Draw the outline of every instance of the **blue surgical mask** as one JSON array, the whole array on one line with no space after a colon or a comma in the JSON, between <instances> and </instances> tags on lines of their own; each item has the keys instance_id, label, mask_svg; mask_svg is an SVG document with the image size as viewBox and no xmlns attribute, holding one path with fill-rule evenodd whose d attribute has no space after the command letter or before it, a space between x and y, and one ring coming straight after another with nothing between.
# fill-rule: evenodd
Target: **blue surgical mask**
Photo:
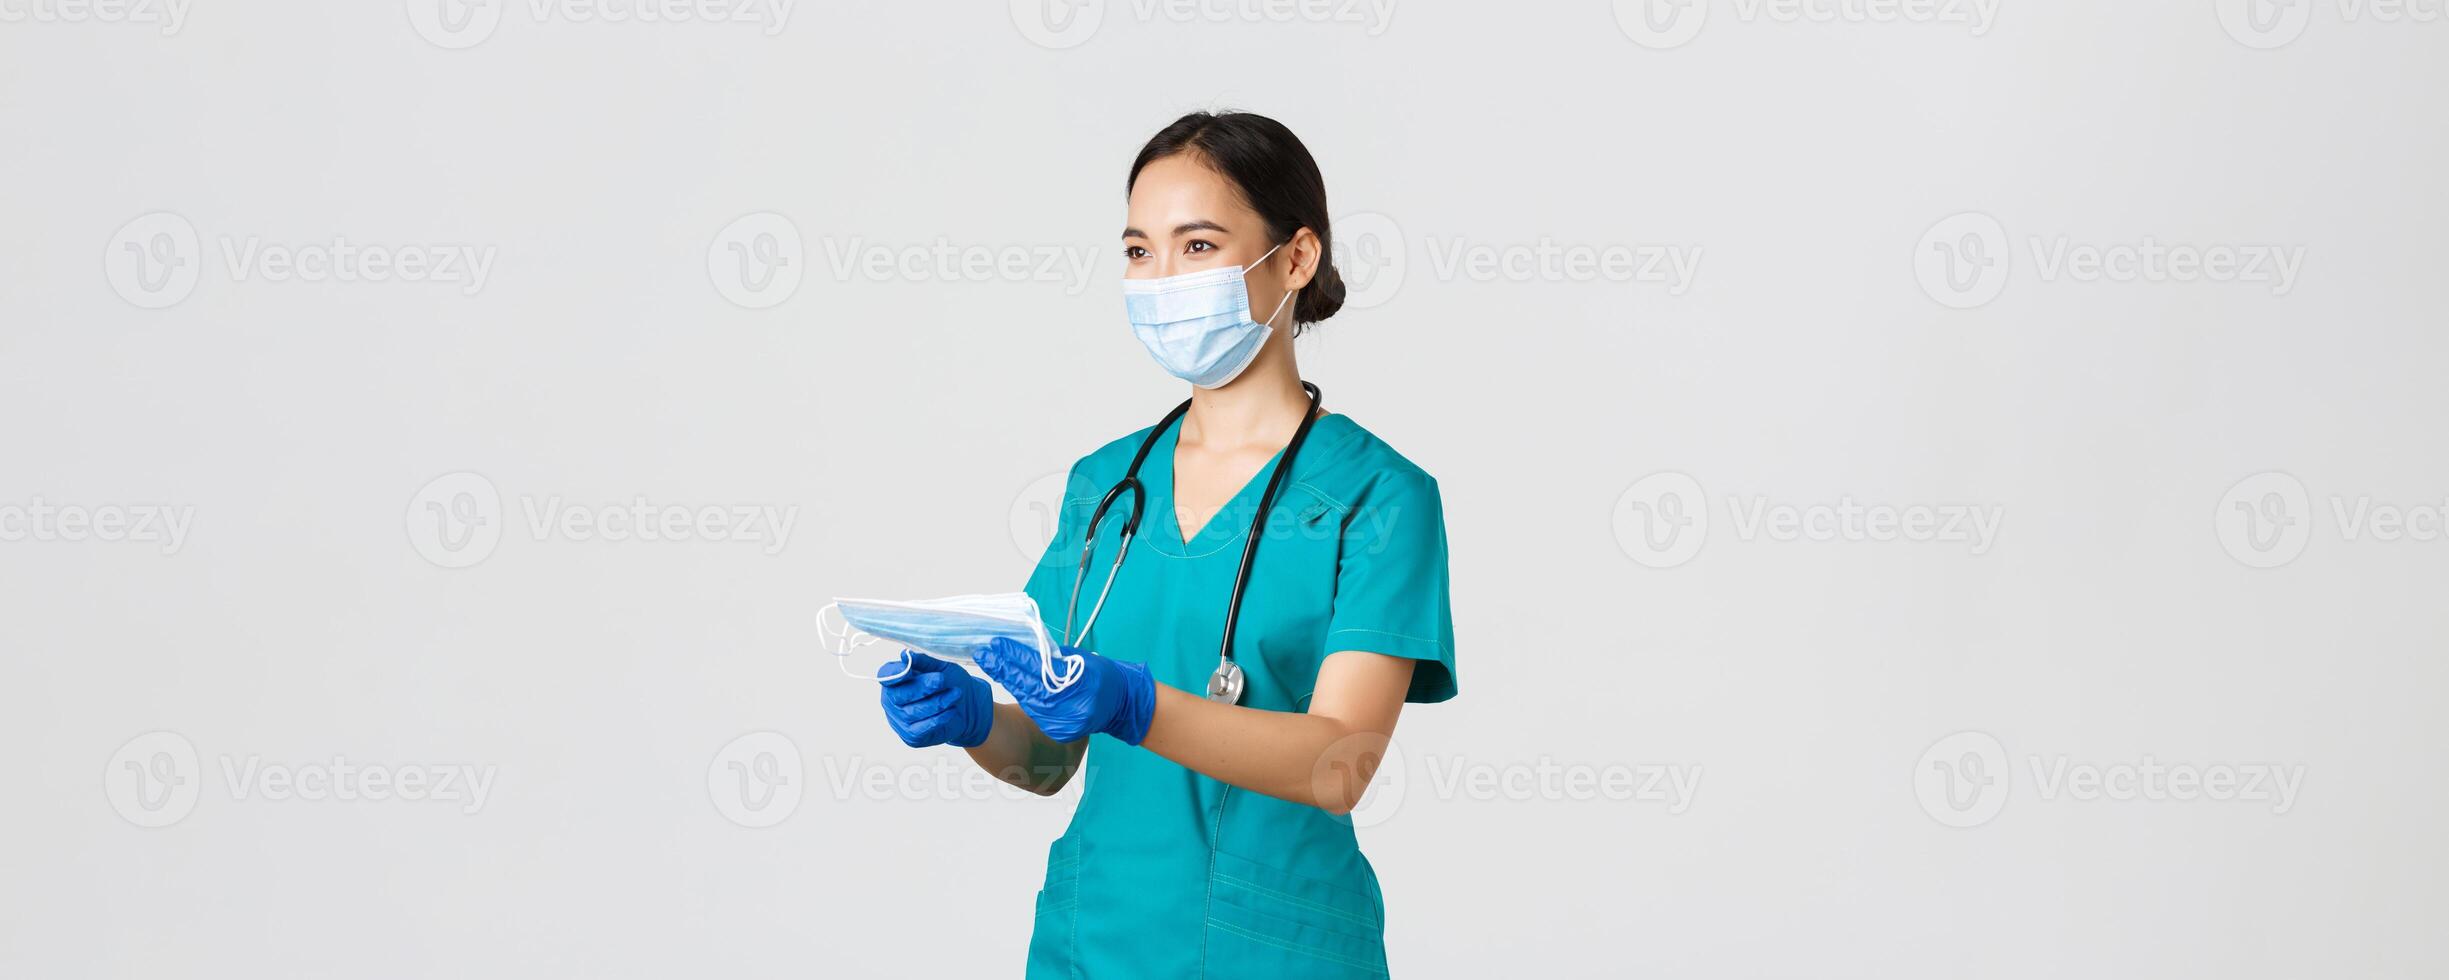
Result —
<instances>
[{"instance_id":1,"label":"blue surgical mask","mask_svg":"<svg viewBox=\"0 0 2449 980\"><path fill-rule=\"evenodd\" d=\"M1200 388L1214 389L1230 382L1253 362L1273 331L1272 322L1297 291L1288 291L1265 322L1252 322L1245 274L1247 267L1224 267L1162 278L1124 281L1125 306L1135 334L1165 371ZM1280 243L1251 266L1264 262L1281 247Z\"/></svg>"},{"instance_id":2,"label":"blue surgical mask","mask_svg":"<svg viewBox=\"0 0 2449 980\"><path fill-rule=\"evenodd\" d=\"M1082 665L1077 657L1061 653L1047 633L1034 601L1024 592L989 595L969 595L930 600L903 601L841 598L827 608L837 612L845 627L839 631L827 627L823 609L819 611L819 625L845 672L861 677L848 666L851 652L879 639L951 662L973 665L978 652L998 636L1013 639L1039 651L1042 679L1050 690L1060 691L1076 678ZM1058 670L1057 663L1068 664L1069 671ZM899 674L879 680L899 679Z\"/></svg>"}]
</instances>

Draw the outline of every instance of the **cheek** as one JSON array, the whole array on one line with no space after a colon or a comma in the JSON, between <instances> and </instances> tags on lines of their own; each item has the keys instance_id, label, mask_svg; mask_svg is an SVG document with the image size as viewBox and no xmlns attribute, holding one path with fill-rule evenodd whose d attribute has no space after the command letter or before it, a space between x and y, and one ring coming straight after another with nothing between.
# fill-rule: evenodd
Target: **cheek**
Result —
<instances>
[{"instance_id":1,"label":"cheek","mask_svg":"<svg viewBox=\"0 0 2449 980\"><path fill-rule=\"evenodd\" d=\"M1278 274L1262 274L1254 270L1244 277L1254 318L1263 317L1274 310L1283 302L1289 285L1288 277Z\"/></svg>"}]
</instances>

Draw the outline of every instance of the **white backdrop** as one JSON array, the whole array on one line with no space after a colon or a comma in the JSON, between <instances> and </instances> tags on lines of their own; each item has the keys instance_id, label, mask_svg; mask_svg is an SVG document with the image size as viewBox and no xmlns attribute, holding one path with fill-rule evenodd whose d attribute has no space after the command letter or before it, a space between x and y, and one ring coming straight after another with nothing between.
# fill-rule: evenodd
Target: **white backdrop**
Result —
<instances>
[{"instance_id":1,"label":"white backdrop","mask_svg":"<svg viewBox=\"0 0 2449 980\"><path fill-rule=\"evenodd\" d=\"M1353 302L1301 346L1304 370L1346 411L1441 479L1452 546L1461 698L1409 711L1361 835L1386 887L1391 964L1404 976L1945 977L2430 977L2449 972L2441 763L2449 463L2440 450L2448 28L2436 0L2002 4L1992 0L1506 4L1108 0L957 4L604 0L370 3L0 0L0 976L774 977L1017 974L1044 852L1072 805L985 790L951 750L906 751L816 644L811 613L833 594L916 596L1017 588L1035 558L1062 468L1182 397L1129 337L1117 300L1123 176L1140 141L1188 108L1245 107L1286 121L1325 170Z\"/></svg>"}]
</instances>

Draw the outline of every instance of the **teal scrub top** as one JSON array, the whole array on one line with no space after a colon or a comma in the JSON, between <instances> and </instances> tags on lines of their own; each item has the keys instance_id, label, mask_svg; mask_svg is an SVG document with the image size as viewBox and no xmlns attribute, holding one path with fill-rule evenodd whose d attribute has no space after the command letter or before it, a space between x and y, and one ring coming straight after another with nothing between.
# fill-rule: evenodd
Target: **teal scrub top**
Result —
<instances>
[{"instance_id":1,"label":"teal scrub top","mask_svg":"<svg viewBox=\"0 0 2449 980\"><path fill-rule=\"evenodd\" d=\"M1147 750L1094 734L1079 774L1085 789L1067 831L1050 846L1028 959L1030 977L1365 977L1385 975L1383 899L1348 818L1220 783ZM1246 672L1245 707L1305 712L1322 662L1332 652L1363 651L1416 660L1407 701L1438 702L1456 695L1445 533L1436 480L1342 414L1318 419L1271 511L1242 605L1234 658ZM1176 518L1172 470L1179 424L1160 436L1139 473L1148 494L1140 528L1094 629L1071 644L1119 659L1145 662L1160 683L1201 694L1218 661L1224 614L1258 501L1281 453L1187 542ZM1071 468L1058 532L1026 588L1059 637L1090 515L1105 492L1122 478L1147 429L1090 453ZM1131 502L1125 493L1103 522L1077 614L1085 620L1103 582Z\"/></svg>"}]
</instances>

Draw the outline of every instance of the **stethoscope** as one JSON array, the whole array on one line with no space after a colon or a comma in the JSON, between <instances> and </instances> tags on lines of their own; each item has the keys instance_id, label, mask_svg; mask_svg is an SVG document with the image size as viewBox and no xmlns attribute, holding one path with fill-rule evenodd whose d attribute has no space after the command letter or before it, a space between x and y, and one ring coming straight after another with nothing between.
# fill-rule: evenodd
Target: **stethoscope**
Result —
<instances>
[{"instance_id":1,"label":"stethoscope","mask_svg":"<svg viewBox=\"0 0 2449 980\"><path fill-rule=\"evenodd\" d=\"M1284 450L1263 492L1241 556L1224 623L1219 665L1209 678L1207 698L1226 704L1238 703L1245 689L1245 674L1232 658L1240 608L1264 525L1276 495L1319 414L1323 394L1317 386L1306 381L1301 383L1309 398L1309 409ZM1074 642L1072 623L1078 600L1096 548L1098 527L1118 497L1130 490L1131 505L1105 582L1087 619L1075 636L1085 638L1101 612L1143 515L1146 491L1137 474L1161 436L1183 416L1193 403L1188 399L1176 407L1143 439L1123 478L1106 493L1088 521L1080 563L1067 607L1064 623L1064 644Z\"/></svg>"}]
</instances>

